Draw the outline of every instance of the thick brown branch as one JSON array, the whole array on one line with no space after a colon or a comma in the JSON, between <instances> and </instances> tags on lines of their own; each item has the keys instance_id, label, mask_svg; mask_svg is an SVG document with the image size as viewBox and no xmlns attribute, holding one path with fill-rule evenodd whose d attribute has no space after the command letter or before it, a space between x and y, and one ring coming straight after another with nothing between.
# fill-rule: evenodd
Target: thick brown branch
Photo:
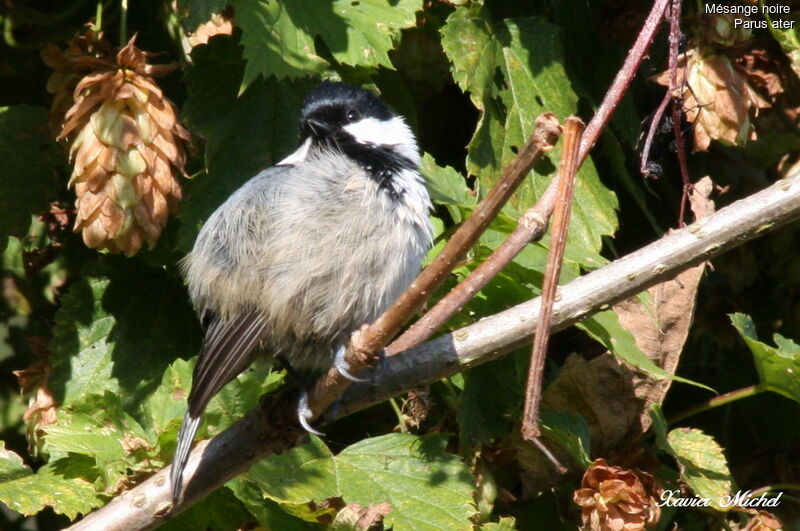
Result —
<instances>
[{"instance_id":1,"label":"thick brown branch","mask_svg":"<svg viewBox=\"0 0 800 531\"><path fill-rule=\"evenodd\" d=\"M709 217L668 235L644 248L561 287L558 300L554 303L553 330L559 330L671 277L686 269L800 217L800 172L727 207ZM354 385L343 398L339 411L343 414L352 413L418 386L425 385L501 356L506 352L529 342L536 325L540 301L535 299L441 337L387 360L385 366L374 374L369 383ZM290 400L270 397L265 404L207 443L201 443L193 450L186 476L189 485L183 501L184 506L191 505L264 457L287 450L298 442L298 434L293 417L294 407ZM144 529L156 526L175 513L165 514L170 505L168 478L169 470L165 469L133 489L121 495L71 528L114 530Z\"/></svg>"}]
</instances>

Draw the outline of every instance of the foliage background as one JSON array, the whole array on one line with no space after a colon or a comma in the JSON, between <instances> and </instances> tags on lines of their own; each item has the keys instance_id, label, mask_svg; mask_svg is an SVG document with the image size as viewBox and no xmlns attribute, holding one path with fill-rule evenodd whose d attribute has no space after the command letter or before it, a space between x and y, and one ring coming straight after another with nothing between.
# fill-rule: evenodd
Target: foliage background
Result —
<instances>
[{"instance_id":1,"label":"foliage background","mask_svg":"<svg viewBox=\"0 0 800 531\"><path fill-rule=\"evenodd\" d=\"M200 334L176 265L210 212L249 177L294 150L301 99L322 78L332 77L373 88L412 125L426 154L424 167L436 204L437 227L443 234L463 219L524 142L538 113L552 111L561 119L574 112L589 119L619 67L648 7L620 0L562 1L362 1L235 0L236 32L193 49L189 64L177 38L226 6L222 0L146 1L130 3L126 26L144 50L166 52L163 61L181 60L183 69L159 81L194 137L183 204L155 247L128 259L87 250L78 237L47 213L50 201L71 207L66 156L47 131L47 70L37 54L42 43L62 43L94 16L98 5L82 0L54 4L43 0L3 5L5 40L0 46L0 155L3 296L0 300L0 438L5 445L0 472L3 529L59 529L170 462ZM466 529L480 520L486 529L574 528L580 516L570 499L580 477L570 477L543 492L531 492L531 471L520 461L514 433L521 409L528 353L525 349L429 388L427 418L417 427L387 403L338 421L319 439L285 456L268 460L163 527L233 529L254 522L280 529L320 528L330 510L307 504L340 495L348 503L394 502L389 521L397 529ZM637 150L642 126L663 95L663 88L645 79L664 70L666 48L663 33L636 81L580 174L563 282L653 240L675 225L682 188L668 139L659 140L663 177L648 181L639 175ZM750 315L760 336L800 338L798 228L794 224L717 258L700 283L695 319L677 374L726 393L768 379L755 368L760 343L745 344L727 315L738 312ZM700 429L722 446L732 480L741 489L800 483L800 394L790 381L773 393L761 393L685 419L679 425ZM797 113L786 111L790 127L759 127L760 139L743 147L719 146L689 157L692 179L708 174L728 191L716 200L722 206L778 179L781 158L800 152ZM448 325L453 329L538 295L548 239L529 247ZM551 379L571 352L589 359L609 349L628 360L643 357L610 311L554 337L548 374ZM448 282L450 288L503 240L517 217L547 187L559 150L541 164ZM213 436L254 405L262 392L277 387L283 376L258 367L224 390L210 407L200 436ZM57 424L38 426L39 417L22 420L29 403L13 373L46 359L53 365L47 381L57 404ZM665 511L660 525L706 529L745 518L723 512ZM675 383L663 406L667 418L712 396L700 387ZM647 435L639 445L663 481L675 480L680 468ZM120 4L103 1L103 26L112 40L119 38ZM586 437L586 420L555 417L555 428ZM797 525L797 507L787 494L778 512L788 525ZM754 35L757 44L783 57L775 39L767 31ZM797 366L797 352L785 341L778 350ZM685 29L698 6L690 2ZM741 315L737 328L751 330Z\"/></svg>"}]
</instances>

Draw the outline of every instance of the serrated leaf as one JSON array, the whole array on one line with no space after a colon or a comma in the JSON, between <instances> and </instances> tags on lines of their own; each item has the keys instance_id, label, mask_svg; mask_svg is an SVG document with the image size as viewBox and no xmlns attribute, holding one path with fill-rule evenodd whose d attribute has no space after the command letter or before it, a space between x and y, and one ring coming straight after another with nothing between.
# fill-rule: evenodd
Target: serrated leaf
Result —
<instances>
[{"instance_id":1,"label":"serrated leaf","mask_svg":"<svg viewBox=\"0 0 800 531\"><path fill-rule=\"evenodd\" d=\"M294 516L285 511L280 503L264 497L260 488L245 479L238 478L230 481L226 485L257 519L259 523L270 529L290 529L294 531L319 530L318 525Z\"/></svg>"},{"instance_id":2,"label":"serrated leaf","mask_svg":"<svg viewBox=\"0 0 800 531\"><path fill-rule=\"evenodd\" d=\"M239 499L226 486L217 489L203 499L202 503L196 503L175 517L160 525L158 529L162 531L229 531L249 528L247 524L252 521L252 516Z\"/></svg>"},{"instance_id":3,"label":"serrated leaf","mask_svg":"<svg viewBox=\"0 0 800 531\"><path fill-rule=\"evenodd\" d=\"M181 282L160 269L151 269L138 262L118 257L106 256L84 268L82 278L73 284L62 300L62 306L56 314L50 361L54 365L49 381L57 402L63 407L77 405L87 397L108 391L121 394L125 408L153 390L161 379L166 366L177 357L195 356L199 347L200 329Z\"/></svg>"},{"instance_id":4,"label":"serrated leaf","mask_svg":"<svg viewBox=\"0 0 800 531\"><path fill-rule=\"evenodd\" d=\"M392 512L385 518L385 525L399 531L405 530L472 529L470 519L476 512L472 497L474 481L467 467L455 456L444 452L445 439L437 436L419 437L403 434L391 434L361 441L347 448L335 456L317 439L284 455L271 457L254 466L246 477L261 488L265 496L282 503L302 504L313 500L320 501L333 497L341 497L345 502L366 505L387 502L392 505Z\"/></svg>"},{"instance_id":5,"label":"serrated leaf","mask_svg":"<svg viewBox=\"0 0 800 531\"><path fill-rule=\"evenodd\" d=\"M438 166L432 156L425 152L420 168L432 201L437 204L447 206L455 221L459 222L463 220L463 211L473 207L476 203L476 198L468 186L464 177L451 167L444 167Z\"/></svg>"},{"instance_id":6,"label":"serrated leaf","mask_svg":"<svg viewBox=\"0 0 800 531\"><path fill-rule=\"evenodd\" d=\"M790 60L790 65L795 74L800 75L800 28L794 26L783 29L775 26L772 22L780 19L781 15L777 15L771 20L767 17L770 22L769 26L772 35L779 44Z\"/></svg>"},{"instance_id":7,"label":"serrated leaf","mask_svg":"<svg viewBox=\"0 0 800 531\"><path fill-rule=\"evenodd\" d=\"M728 469L726 460L721 448L714 439L695 428L678 428L667 433L667 425L660 404L655 403L650 405L650 413L658 447L673 456L679 465L681 477L692 489L699 498L708 498L710 505L719 510L726 511L730 508L730 494L733 488L733 480Z\"/></svg>"},{"instance_id":8,"label":"serrated leaf","mask_svg":"<svg viewBox=\"0 0 800 531\"><path fill-rule=\"evenodd\" d=\"M31 469L25 465L21 457L16 453L5 448L5 441L0 440L0 483L5 483L32 474Z\"/></svg>"},{"instance_id":9,"label":"serrated leaf","mask_svg":"<svg viewBox=\"0 0 800 531\"><path fill-rule=\"evenodd\" d=\"M503 517L497 522L491 522L482 524L480 528L481 531L517 531L516 521L514 517Z\"/></svg>"},{"instance_id":10,"label":"serrated leaf","mask_svg":"<svg viewBox=\"0 0 800 531\"><path fill-rule=\"evenodd\" d=\"M236 24L243 30L242 41L246 63L240 85L242 89L248 88L256 79L273 75L279 79L287 77L299 77L321 72L328 66L327 62L316 54L313 35L308 32L294 21L289 11L290 4L286 2L255 0L238 0L234 3L237 15Z\"/></svg>"},{"instance_id":11,"label":"serrated leaf","mask_svg":"<svg viewBox=\"0 0 800 531\"><path fill-rule=\"evenodd\" d=\"M181 24L185 31L192 33L202 24L210 20L211 16L224 10L228 3L228 0L177 0L177 7L178 15L181 20Z\"/></svg>"},{"instance_id":12,"label":"serrated leaf","mask_svg":"<svg viewBox=\"0 0 800 531\"><path fill-rule=\"evenodd\" d=\"M666 378L685 383L714 392L712 388L705 385L673 374L656 365L650 358L639 349L632 334L620 325L618 317L614 312L610 311L600 312L582 321L576 325L597 341L602 344L617 356L632 366L655 378Z\"/></svg>"},{"instance_id":13,"label":"serrated leaf","mask_svg":"<svg viewBox=\"0 0 800 531\"><path fill-rule=\"evenodd\" d=\"M296 148L299 131L299 115L303 99L316 83L312 80L291 81L261 80L253 83L241 97L237 96L243 66L240 47L230 38L219 37L193 51L194 64L185 77L189 95L183 110L183 118L191 131L205 140L205 159L206 173L195 177L187 186L187 198L182 204L179 216L182 222L178 237L178 248L185 252L189 251L203 222L235 190L260 171L278 162Z\"/></svg>"},{"instance_id":14,"label":"serrated leaf","mask_svg":"<svg viewBox=\"0 0 800 531\"><path fill-rule=\"evenodd\" d=\"M0 107L0 158L3 162L0 168L0 249L6 246L6 236L13 235L19 237L24 236L30 224L32 214L37 214L47 209L48 204L65 184L60 181L58 169L64 166L64 158L61 150L51 137L48 122L48 110L42 107L27 105L16 105L8 107Z\"/></svg>"},{"instance_id":15,"label":"serrated leaf","mask_svg":"<svg viewBox=\"0 0 800 531\"><path fill-rule=\"evenodd\" d=\"M141 404L141 413L139 417L143 419L144 427L158 435L171 426L170 421L183 418L186 412L187 405L186 401L190 390L194 363L178 358L164 372L161 383L157 389ZM177 429L178 422L174 422L173 429Z\"/></svg>"},{"instance_id":16,"label":"serrated leaf","mask_svg":"<svg viewBox=\"0 0 800 531\"><path fill-rule=\"evenodd\" d=\"M543 408L540 417L540 421L543 432L556 441L563 448L568 451L571 457L580 465L585 468L591 465L592 461L590 457L590 437L588 424L584 418L579 415L564 411L557 411L547 408Z\"/></svg>"},{"instance_id":17,"label":"serrated leaf","mask_svg":"<svg viewBox=\"0 0 800 531\"><path fill-rule=\"evenodd\" d=\"M759 386L763 389L778 393L799 403L800 401L800 347L788 338L775 334L774 340L778 348L773 347L758 341L754 324L751 318L745 314L738 313L730 315L731 322L747 345L753 355L760 382Z\"/></svg>"},{"instance_id":18,"label":"serrated leaf","mask_svg":"<svg viewBox=\"0 0 800 531\"><path fill-rule=\"evenodd\" d=\"M733 480L728 468L726 459L721 448L711 436L707 435L700 430L692 428L677 428L669 432L666 439L671 453L679 465L681 477L692 489L698 497L708 499L711 506L724 512L731 509L724 498L730 496L733 488Z\"/></svg>"},{"instance_id":19,"label":"serrated leaf","mask_svg":"<svg viewBox=\"0 0 800 531\"><path fill-rule=\"evenodd\" d=\"M515 156L515 152L525 144L534 127L535 120L543 111L553 112L561 119L576 112L578 99L565 72L558 27L538 17L507 19L494 24L489 22L486 13L472 8L458 7L448 18L442 32L442 44L453 65L454 79L482 112L481 120L469 147L468 170L478 176L482 186L487 187L499 178L501 171ZM587 160L580 169L576 186L573 215L568 240L594 253L599 252L602 235L612 234L616 229L615 211L617 204L616 196L601 184L591 160ZM534 169L536 177L525 181L509 204L519 212L531 206L546 188L555 173L553 163L539 165ZM559 161L560 146L549 154L549 161Z\"/></svg>"},{"instance_id":20,"label":"serrated leaf","mask_svg":"<svg viewBox=\"0 0 800 531\"><path fill-rule=\"evenodd\" d=\"M104 503L96 494L92 484L80 478L68 478L55 473L51 465L46 465L34 474L29 467L24 465L20 456L13 452L5 449L5 442L0 440L0 501L13 510L25 515L36 514L46 507L52 507L56 513L64 514L73 520L78 514L85 514Z\"/></svg>"},{"instance_id":21,"label":"serrated leaf","mask_svg":"<svg viewBox=\"0 0 800 531\"><path fill-rule=\"evenodd\" d=\"M205 413L204 424L208 427L208 435L215 435L226 428L256 406L262 395L275 389L283 382L283 373L273 371L266 363L255 365L237 377L235 381L224 387L209 403Z\"/></svg>"},{"instance_id":22,"label":"serrated leaf","mask_svg":"<svg viewBox=\"0 0 800 531\"><path fill-rule=\"evenodd\" d=\"M518 418L524 396L524 387L530 355L528 349L522 349L500 359L478 366L463 373L464 384L456 413L460 431L459 436L463 444L483 443L487 444L496 438L506 436ZM498 389L504 389L502 393L495 392Z\"/></svg>"},{"instance_id":23,"label":"serrated leaf","mask_svg":"<svg viewBox=\"0 0 800 531\"><path fill-rule=\"evenodd\" d=\"M193 370L196 360L188 361L178 359L165 370L161 384L141 405L139 417L143 419L144 427L158 439L162 452L171 453L177 440L177 433L187 408L187 400L191 387ZM283 381L283 373L272 371L267 364L256 364L222 388L220 392L211 399L203 415L203 423L200 432L201 436L209 437L219 433L256 406L260 397L264 394L278 387Z\"/></svg>"},{"instance_id":24,"label":"serrated leaf","mask_svg":"<svg viewBox=\"0 0 800 531\"><path fill-rule=\"evenodd\" d=\"M284 0L280 2L261 0L238 0L234 2L237 23L243 30L242 42L245 48L244 56L247 62L242 85L246 87L260 76L301 77L323 71L329 64L317 54L314 41L318 35L337 62L355 66L392 66L387 53L392 49L401 29L414 26L416 22L415 12L422 7L420 0L400 0L390 3L383 0L334 0L327 2L307 2L303 0Z\"/></svg>"}]
</instances>

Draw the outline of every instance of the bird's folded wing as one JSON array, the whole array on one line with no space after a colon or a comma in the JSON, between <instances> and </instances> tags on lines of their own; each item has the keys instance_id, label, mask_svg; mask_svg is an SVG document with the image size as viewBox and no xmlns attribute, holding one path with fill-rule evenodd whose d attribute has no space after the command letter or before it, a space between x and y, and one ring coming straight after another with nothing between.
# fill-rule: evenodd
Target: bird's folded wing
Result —
<instances>
[{"instance_id":1,"label":"bird's folded wing","mask_svg":"<svg viewBox=\"0 0 800 531\"><path fill-rule=\"evenodd\" d=\"M252 359L252 352L265 332L266 322L262 314L254 310L229 321L213 317L207 328L204 342L194 374L193 386L189 398L189 413L194 417L201 415L209 400L227 383L234 378L247 367Z\"/></svg>"}]
</instances>

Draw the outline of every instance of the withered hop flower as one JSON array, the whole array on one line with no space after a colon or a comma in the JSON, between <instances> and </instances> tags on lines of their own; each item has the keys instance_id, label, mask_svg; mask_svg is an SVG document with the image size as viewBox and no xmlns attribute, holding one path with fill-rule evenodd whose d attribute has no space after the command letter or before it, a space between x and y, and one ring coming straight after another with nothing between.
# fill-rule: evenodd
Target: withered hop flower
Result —
<instances>
[{"instance_id":1,"label":"withered hop flower","mask_svg":"<svg viewBox=\"0 0 800 531\"><path fill-rule=\"evenodd\" d=\"M687 67L687 89L683 92L684 103L687 119L695 125L694 134L696 151L707 151L712 139L728 145L742 146L755 135L749 113L756 97L748 85L745 73L734 65L726 56L699 48L691 50L688 54Z\"/></svg>"},{"instance_id":2,"label":"withered hop flower","mask_svg":"<svg viewBox=\"0 0 800 531\"><path fill-rule=\"evenodd\" d=\"M68 186L75 186L77 215L74 231L81 231L87 246L131 255L137 253L144 241L153 247L167 222L168 214L174 212L181 197L181 190L175 174L183 172L185 160L184 145L190 135L179 123L174 105L164 95L151 77L173 70L174 66L150 65L146 63L147 54L134 46L135 37L118 52L114 61L85 76L77 85L74 92L75 103L66 114L65 124L58 139L71 139L70 156L75 166Z\"/></svg>"},{"instance_id":3,"label":"withered hop flower","mask_svg":"<svg viewBox=\"0 0 800 531\"><path fill-rule=\"evenodd\" d=\"M597 459L584 475L580 488L575 491L573 497L575 503L581 507L583 528L592 531L639 531L657 525L660 515L660 508L657 504L655 480L647 472L627 470L617 466L609 466L604 459Z\"/></svg>"}]
</instances>

